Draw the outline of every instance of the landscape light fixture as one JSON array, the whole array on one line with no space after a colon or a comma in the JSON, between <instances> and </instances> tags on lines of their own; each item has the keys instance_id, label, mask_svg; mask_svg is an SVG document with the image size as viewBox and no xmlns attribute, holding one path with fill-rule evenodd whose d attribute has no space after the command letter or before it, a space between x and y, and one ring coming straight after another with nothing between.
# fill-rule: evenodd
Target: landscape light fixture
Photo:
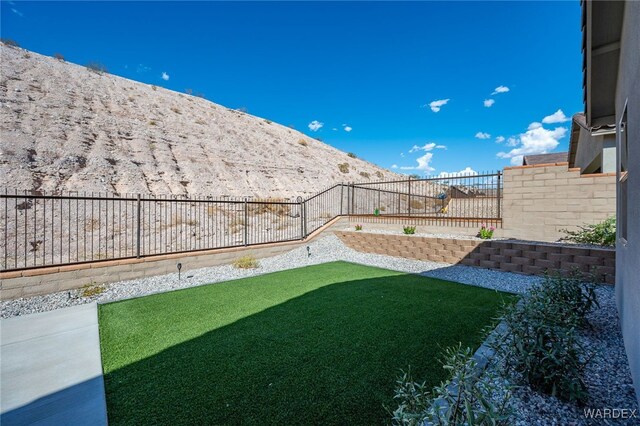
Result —
<instances>
[{"instance_id":1,"label":"landscape light fixture","mask_svg":"<svg viewBox=\"0 0 640 426\"><path fill-rule=\"evenodd\" d=\"M310 251L310 247L308 246L305 248L307 249L308 257L312 256L311 255Z\"/></svg>"},{"instance_id":2,"label":"landscape light fixture","mask_svg":"<svg viewBox=\"0 0 640 426\"><path fill-rule=\"evenodd\" d=\"M179 261L179 263L177 263L177 267L179 276L179 281L181 278L181 271L182 265Z\"/></svg>"}]
</instances>

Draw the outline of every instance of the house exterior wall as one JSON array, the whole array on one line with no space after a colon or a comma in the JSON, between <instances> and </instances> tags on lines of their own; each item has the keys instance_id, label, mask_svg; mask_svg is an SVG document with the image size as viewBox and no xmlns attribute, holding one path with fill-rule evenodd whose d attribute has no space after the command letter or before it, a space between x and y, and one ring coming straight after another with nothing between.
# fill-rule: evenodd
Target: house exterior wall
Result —
<instances>
[{"instance_id":1,"label":"house exterior wall","mask_svg":"<svg viewBox=\"0 0 640 426\"><path fill-rule=\"evenodd\" d=\"M581 169L583 173L593 173L599 166L603 173L615 172L615 134L597 135L591 135L588 129L580 128L579 139L576 152L575 161L575 167Z\"/></svg>"},{"instance_id":2,"label":"house exterior wall","mask_svg":"<svg viewBox=\"0 0 640 426\"><path fill-rule=\"evenodd\" d=\"M627 238L625 243L618 239L616 250L618 261L616 275L616 295L623 336L637 397L640 404L640 53L640 2L628 1L625 6L622 30L619 72L616 90L616 122L619 123L624 111L625 103L627 107L628 173L627 185L628 189L626 218L627 216ZM623 214L619 207L617 216L619 222Z\"/></svg>"},{"instance_id":3,"label":"house exterior wall","mask_svg":"<svg viewBox=\"0 0 640 426\"><path fill-rule=\"evenodd\" d=\"M580 225L597 223L615 215L616 197L615 173L589 174L580 174L579 168L568 169L568 162L543 165L508 167L504 169L503 210L503 226L502 235L507 237L539 241L556 241L565 235L561 229L577 230Z\"/></svg>"}]
</instances>

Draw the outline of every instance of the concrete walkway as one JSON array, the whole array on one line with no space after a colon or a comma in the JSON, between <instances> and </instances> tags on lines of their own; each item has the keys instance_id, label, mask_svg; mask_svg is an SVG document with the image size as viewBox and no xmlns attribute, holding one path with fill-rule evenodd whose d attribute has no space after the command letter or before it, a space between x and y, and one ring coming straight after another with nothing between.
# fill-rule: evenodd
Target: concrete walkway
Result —
<instances>
[{"instance_id":1,"label":"concrete walkway","mask_svg":"<svg viewBox=\"0 0 640 426\"><path fill-rule=\"evenodd\" d=\"M107 425L107 420L99 341L97 305L93 303L41 313L0 320L0 422L3 426L43 424L50 425Z\"/></svg>"}]
</instances>

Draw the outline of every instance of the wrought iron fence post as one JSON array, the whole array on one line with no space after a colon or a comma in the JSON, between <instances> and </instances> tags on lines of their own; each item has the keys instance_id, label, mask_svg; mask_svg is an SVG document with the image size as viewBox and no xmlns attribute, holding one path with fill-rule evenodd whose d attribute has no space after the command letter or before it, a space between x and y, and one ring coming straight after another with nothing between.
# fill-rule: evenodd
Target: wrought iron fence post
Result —
<instances>
[{"instance_id":1,"label":"wrought iron fence post","mask_svg":"<svg viewBox=\"0 0 640 426\"><path fill-rule=\"evenodd\" d=\"M412 178L413 177L409 176L408 185L408 216L411 216L411 184Z\"/></svg>"},{"instance_id":2,"label":"wrought iron fence post","mask_svg":"<svg viewBox=\"0 0 640 426\"><path fill-rule=\"evenodd\" d=\"M355 186L352 182L351 187L351 214L356 214L355 209Z\"/></svg>"},{"instance_id":3,"label":"wrought iron fence post","mask_svg":"<svg viewBox=\"0 0 640 426\"><path fill-rule=\"evenodd\" d=\"M340 184L341 190L340 195L341 193L340 202L340 216L344 215L343 214L343 206L344 188L344 184L342 183Z\"/></svg>"},{"instance_id":4,"label":"wrought iron fence post","mask_svg":"<svg viewBox=\"0 0 640 426\"><path fill-rule=\"evenodd\" d=\"M140 259L141 251L141 198L140 194L137 194L137 236L136 253L136 257Z\"/></svg>"},{"instance_id":5,"label":"wrought iron fence post","mask_svg":"<svg viewBox=\"0 0 640 426\"><path fill-rule=\"evenodd\" d=\"M501 219L501 176L502 172L498 170L497 177L497 217Z\"/></svg>"},{"instance_id":6,"label":"wrought iron fence post","mask_svg":"<svg viewBox=\"0 0 640 426\"><path fill-rule=\"evenodd\" d=\"M297 201L299 205L300 215L300 240L304 240L306 238L305 225L305 216L303 199L301 196L297 196Z\"/></svg>"},{"instance_id":7,"label":"wrought iron fence post","mask_svg":"<svg viewBox=\"0 0 640 426\"><path fill-rule=\"evenodd\" d=\"M243 240L244 246L248 246L248 203L246 197L244 200L244 227Z\"/></svg>"}]
</instances>

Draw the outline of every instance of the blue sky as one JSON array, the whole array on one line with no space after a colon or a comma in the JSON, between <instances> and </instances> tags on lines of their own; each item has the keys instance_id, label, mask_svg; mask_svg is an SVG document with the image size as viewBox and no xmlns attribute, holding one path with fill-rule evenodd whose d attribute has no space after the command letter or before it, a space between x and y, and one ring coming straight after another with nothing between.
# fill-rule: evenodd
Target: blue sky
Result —
<instances>
[{"instance_id":1,"label":"blue sky","mask_svg":"<svg viewBox=\"0 0 640 426\"><path fill-rule=\"evenodd\" d=\"M68 61L83 64L94 60L102 63L114 74L182 92L188 87L229 108L246 108L248 112L295 128L343 150L404 173L437 174L466 170L495 170L519 161L522 154L567 150L571 115L582 110L580 9L578 0L569 2L433 2L392 3L292 2L231 3L197 2L1 2L1 37L16 39L22 47L47 55L61 52Z\"/></svg>"}]
</instances>

